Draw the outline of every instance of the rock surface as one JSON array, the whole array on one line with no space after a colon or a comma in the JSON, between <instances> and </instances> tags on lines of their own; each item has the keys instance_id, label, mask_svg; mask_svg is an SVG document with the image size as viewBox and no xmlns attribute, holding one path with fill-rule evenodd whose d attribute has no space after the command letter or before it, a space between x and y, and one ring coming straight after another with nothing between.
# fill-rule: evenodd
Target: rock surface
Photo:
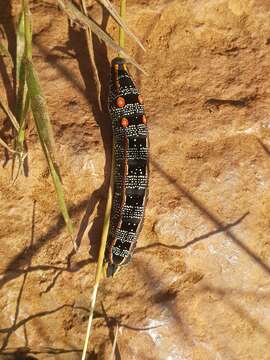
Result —
<instances>
[{"instance_id":1,"label":"rock surface","mask_svg":"<svg viewBox=\"0 0 270 360\"><path fill-rule=\"evenodd\" d=\"M268 0L147 0L129 0L127 21L146 45L147 53L143 54L130 40L126 46L151 76L146 77L131 69L144 97L150 126L151 160L150 196L144 226L133 262L119 273L115 280L102 280L99 292L89 359L110 359L115 324L120 323L115 359L132 360L249 360L269 360L270 318L270 72L270 5ZM6 162L6 154L1 150L0 201L1 275L0 279L1 347L0 359L80 359L86 328L89 303L96 265L96 253L101 230L109 174L110 152L110 124L106 113L99 112L93 78L87 54L84 32L70 25L53 0L32 1L34 24L34 59L47 100L55 134L62 176L72 217L83 234L79 253L69 258L72 247L59 214L52 184L33 124L28 129L29 177L20 176L14 186L10 181L11 161ZM115 55L95 39L96 58L103 85L102 97L106 96L109 70L108 62ZM5 6L1 5L0 19L8 33L9 39L13 40L12 23L20 8L20 2L14 0ZM93 0L88 12L116 38L117 26L104 15ZM1 133L9 136L4 126ZM1 93L7 87L1 83ZM1 112L2 125L5 120Z\"/></svg>"}]
</instances>

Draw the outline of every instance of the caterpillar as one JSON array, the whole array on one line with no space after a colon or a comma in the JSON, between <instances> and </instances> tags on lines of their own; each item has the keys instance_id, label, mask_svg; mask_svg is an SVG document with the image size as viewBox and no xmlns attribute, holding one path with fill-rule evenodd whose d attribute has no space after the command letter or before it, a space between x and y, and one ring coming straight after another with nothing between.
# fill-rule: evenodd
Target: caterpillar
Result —
<instances>
[{"instance_id":1,"label":"caterpillar","mask_svg":"<svg viewBox=\"0 0 270 360\"><path fill-rule=\"evenodd\" d=\"M111 216L105 254L105 260L108 264L107 271L107 276L113 276L120 266L127 264L131 259L140 232L143 224L145 208L148 196L149 160L149 146L147 122L144 110L143 99L139 93L128 71L125 59L118 57L112 61L111 68L111 77L108 102L108 107L110 116L112 123L114 154L113 192Z\"/></svg>"}]
</instances>

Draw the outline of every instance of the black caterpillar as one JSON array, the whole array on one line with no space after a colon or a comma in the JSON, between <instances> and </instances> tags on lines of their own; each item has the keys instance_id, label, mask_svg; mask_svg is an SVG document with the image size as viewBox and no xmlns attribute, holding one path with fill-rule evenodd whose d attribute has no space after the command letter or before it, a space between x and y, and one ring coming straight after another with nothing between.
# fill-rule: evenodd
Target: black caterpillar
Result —
<instances>
[{"instance_id":1,"label":"black caterpillar","mask_svg":"<svg viewBox=\"0 0 270 360\"><path fill-rule=\"evenodd\" d=\"M114 178L112 208L105 257L108 267L107 273L110 277L116 272L119 266L126 264L130 261L143 223L145 207L147 199L149 170L148 163L148 134L147 123L144 109L143 100L129 74L125 60L119 57L112 60L110 89L108 103L112 124L114 144Z\"/></svg>"}]
</instances>

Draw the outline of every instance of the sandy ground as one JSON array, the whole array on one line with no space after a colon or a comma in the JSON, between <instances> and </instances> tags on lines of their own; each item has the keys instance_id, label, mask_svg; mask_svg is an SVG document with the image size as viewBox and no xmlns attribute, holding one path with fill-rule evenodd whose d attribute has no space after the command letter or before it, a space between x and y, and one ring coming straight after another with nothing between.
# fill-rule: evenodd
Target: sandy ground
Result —
<instances>
[{"instance_id":1,"label":"sandy ground","mask_svg":"<svg viewBox=\"0 0 270 360\"><path fill-rule=\"evenodd\" d=\"M150 76L145 76L130 68L145 99L150 128L151 160L150 194L144 226L133 262L121 271L114 280L102 280L97 302L93 334L89 348L89 359L110 359L115 324L120 323L116 352L116 360L269 360L270 320L270 98L270 5L268 0L128 0L128 22L142 40L147 50L145 54L128 39L126 48L143 66ZM65 15L57 8L54 0L32 1L34 24L34 59L48 104L56 140L63 181L72 218L80 231L81 245L78 253L70 258L72 246L58 211L54 191L33 123L28 128L29 177L20 176L14 187L10 182L11 162L1 149L0 202L0 287L0 359L80 359L86 329L88 310L95 269L109 175L111 141L110 124L106 111L99 111L92 72L89 63L84 32L70 26ZM115 55L94 37L96 60L102 83L102 98L105 109L108 86L109 62ZM14 51L14 22L20 8L19 1L0 1L0 20L8 35L11 51ZM117 37L117 27L93 0L88 13L113 36ZM1 112L1 134L10 141L11 133ZM1 63L1 92L11 92Z\"/></svg>"}]
</instances>

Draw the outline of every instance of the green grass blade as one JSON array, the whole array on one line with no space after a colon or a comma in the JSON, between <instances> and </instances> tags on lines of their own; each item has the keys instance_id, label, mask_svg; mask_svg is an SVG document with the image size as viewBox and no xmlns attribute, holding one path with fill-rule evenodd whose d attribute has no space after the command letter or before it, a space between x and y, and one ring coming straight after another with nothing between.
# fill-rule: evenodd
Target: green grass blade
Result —
<instances>
[{"instance_id":1,"label":"green grass blade","mask_svg":"<svg viewBox=\"0 0 270 360\"><path fill-rule=\"evenodd\" d=\"M68 0L57 0L59 5L61 8L73 22L78 24L83 28L88 28L92 31L102 40L109 46L119 53L121 52L127 61L131 63L138 69L145 74L146 74L142 67L132 58L127 54L123 48L122 48L107 34L92 20L88 17L83 14L79 9Z\"/></svg>"},{"instance_id":2,"label":"green grass blade","mask_svg":"<svg viewBox=\"0 0 270 360\"><path fill-rule=\"evenodd\" d=\"M25 26L24 15L23 11L20 15L17 29L16 38L16 91L17 89L16 94L18 93L19 83L20 83L21 71L23 64L23 60L25 49Z\"/></svg>"},{"instance_id":3,"label":"green grass blade","mask_svg":"<svg viewBox=\"0 0 270 360\"><path fill-rule=\"evenodd\" d=\"M59 172L58 167L52 160L47 150L44 145L44 152L46 156L50 171L56 191L58 200L58 204L63 217L66 224L67 228L69 234L73 241L74 233L74 229L68 211L65 201L64 192L63 190L61 178Z\"/></svg>"},{"instance_id":4,"label":"green grass blade","mask_svg":"<svg viewBox=\"0 0 270 360\"><path fill-rule=\"evenodd\" d=\"M31 103L31 108L40 138L41 138L49 152L51 157L54 158L55 150L55 145L54 141L52 128L47 108L46 101L42 93L37 74L31 61L27 60L25 63L27 84Z\"/></svg>"},{"instance_id":5,"label":"green grass blade","mask_svg":"<svg viewBox=\"0 0 270 360\"><path fill-rule=\"evenodd\" d=\"M119 29L119 43L120 47L124 48L125 44L125 33L123 27L120 26ZM121 0L120 3L120 15L122 19L124 19L126 15L126 0ZM122 57L122 53L119 53L118 57Z\"/></svg>"},{"instance_id":6,"label":"green grass blade","mask_svg":"<svg viewBox=\"0 0 270 360\"><path fill-rule=\"evenodd\" d=\"M145 51L145 49L143 45L136 35L129 29L126 23L122 17L120 13L120 17L117 11L114 7L112 3L111 4L109 0L99 0L108 11L118 24L126 33L128 35Z\"/></svg>"},{"instance_id":7,"label":"green grass blade","mask_svg":"<svg viewBox=\"0 0 270 360\"><path fill-rule=\"evenodd\" d=\"M22 151L23 151L24 147L25 135L25 129L27 120L27 116L30 108L30 101L29 92L26 93L24 108L22 110L21 116L20 118L21 120L17 138L18 143Z\"/></svg>"},{"instance_id":8,"label":"green grass blade","mask_svg":"<svg viewBox=\"0 0 270 360\"><path fill-rule=\"evenodd\" d=\"M32 59L32 22L31 13L28 0L22 0L22 6L24 17L24 24L25 44L25 58L31 61Z\"/></svg>"},{"instance_id":9,"label":"green grass blade","mask_svg":"<svg viewBox=\"0 0 270 360\"><path fill-rule=\"evenodd\" d=\"M15 151L16 149L15 155L13 159L12 176L12 178L14 178L13 183L16 181L23 166L24 161L27 156L27 154L25 146L25 131L27 116L30 106L30 100L29 93L27 92L24 109L23 110L22 121L21 121L19 130L17 136L15 140ZM18 158L19 163L16 176L14 177L14 174L15 160L17 156Z\"/></svg>"},{"instance_id":10,"label":"green grass blade","mask_svg":"<svg viewBox=\"0 0 270 360\"><path fill-rule=\"evenodd\" d=\"M50 171L53 181L57 196L59 207L66 224L68 232L73 239L74 232L72 223L67 208L64 197L64 193L58 168L56 164L55 155L53 134L45 99L42 93L37 74L31 61L27 60L25 64L27 84L28 88L32 111L38 134Z\"/></svg>"},{"instance_id":11,"label":"green grass blade","mask_svg":"<svg viewBox=\"0 0 270 360\"><path fill-rule=\"evenodd\" d=\"M23 165L24 160L26 157L24 141L25 143L25 129L27 121L27 116L29 109L30 102L29 99L29 95L27 91L26 77L25 68L25 64L24 60L26 48L25 39L25 15L23 11L22 12L19 19L16 36L17 43L16 44L16 114L19 125L19 129L18 134L15 140L15 148L18 154L19 160L19 164L17 172L15 179L16 180L18 176ZM31 26L30 28L30 35L32 39Z\"/></svg>"},{"instance_id":12,"label":"green grass blade","mask_svg":"<svg viewBox=\"0 0 270 360\"><path fill-rule=\"evenodd\" d=\"M1 41L0 44L0 56L2 56L8 58L8 59L10 62L13 68L14 66L14 65L12 57L7 48Z\"/></svg>"},{"instance_id":13,"label":"green grass blade","mask_svg":"<svg viewBox=\"0 0 270 360\"><path fill-rule=\"evenodd\" d=\"M26 14L22 13L19 22L17 32L17 40L16 63L16 93L17 97L16 106L16 113L20 128L24 125L26 121L25 118L28 112L29 106L29 102L30 101L26 102L27 86L26 82L25 65L24 59L26 55L26 47L25 40L26 36L25 29L25 15ZM32 42L32 31L30 25L30 42Z\"/></svg>"},{"instance_id":14,"label":"green grass blade","mask_svg":"<svg viewBox=\"0 0 270 360\"><path fill-rule=\"evenodd\" d=\"M58 167L55 158L55 148L52 128L45 98L43 95L37 74L32 63L32 29L31 14L27 0L22 0L23 10L24 15L25 39L24 65L27 87L28 88L29 100L26 99L26 103L31 104L31 108L40 142L52 177L57 197L59 207L67 227L68 232L72 239L74 232L73 227L64 198L64 192Z\"/></svg>"}]
</instances>

